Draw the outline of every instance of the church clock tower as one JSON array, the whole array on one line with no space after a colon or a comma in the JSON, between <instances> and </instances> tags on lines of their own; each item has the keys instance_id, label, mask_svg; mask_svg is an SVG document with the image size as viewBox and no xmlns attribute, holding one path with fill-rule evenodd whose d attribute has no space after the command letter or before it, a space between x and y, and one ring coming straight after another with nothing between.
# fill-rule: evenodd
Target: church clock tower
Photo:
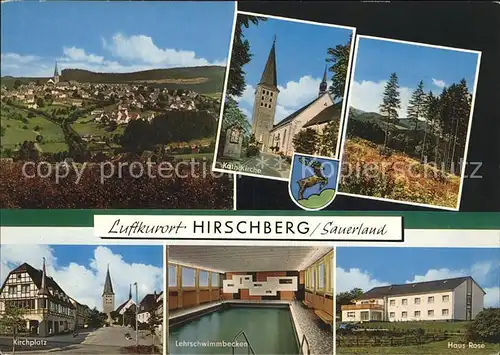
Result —
<instances>
[{"instance_id":1,"label":"church clock tower","mask_svg":"<svg viewBox=\"0 0 500 355\"><path fill-rule=\"evenodd\" d=\"M114 293L109 270L109 264L108 266L104 286L102 297L102 301L103 313L107 314L108 318L107 321L111 323L112 321L111 314L115 309L115 304L114 306L115 299L115 295Z\"/></svg>"},{"instance_id":2,"label":"church clock tower","mask_svg":"<svg viewBox=\"0 0 500 355\"><path fill-rule=\"evenodd\" d=\"M276 109L277 99L279 92L277 85L276 60L275 49L276 37L275 37L263 72L259 83L256 88L252 117L252 133L254 134L256 141L261 145L261 151L267 151L272 144L270 141L270 130L273 128Z\"/></svg>"}]
</instances>

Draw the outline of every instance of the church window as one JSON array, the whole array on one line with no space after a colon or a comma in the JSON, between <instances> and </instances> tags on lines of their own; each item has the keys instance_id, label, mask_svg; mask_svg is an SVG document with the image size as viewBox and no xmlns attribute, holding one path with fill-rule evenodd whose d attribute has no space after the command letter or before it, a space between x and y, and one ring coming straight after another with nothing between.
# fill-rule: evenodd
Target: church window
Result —
<instances>
[{"instance_id":1,"label":"church window","mask_svg":"<svg viewBox=\"0 0 500 355\"><path fill-rule=\"evenodd\" d=\"M263 107L263 103L261 101L260 106Z\"/></svg>"},{"instance_id":2,"label":"church window","mask_svg":"<svg viewBox=\"0 0 500 355\"><path fill-rule=\"evenodd\" d=\"M284 145L286 137L286 134L287 132L285 128L282 144L282 147Z\"/></svg>"},{"instance_id":3,"label":"church window","mask_svg":"<svg viewBox=\"0 0 500 355\"><path fill-rule=\"evenodd\" d=\"M270 98L270 102L272 102L272 98Z\"/></svg>"},{"instance_id":4,"label":"church window","mask_svg":"<svg viewBox=\"0 0 500 355\"><path fill-rule=\"evenodd\" d=\"M271 98L273 96L273 92L271 92L270 94Z\"/></svg>"},{"instance_id":5,"label":"church window","mask_svg":"<svg viewBox=\"0 0 500 355\"><path fill-rule=\"evenodd\" d=\"M264 100L264 96L262 96L262 100Z\"/></svg>"}]
</instances>

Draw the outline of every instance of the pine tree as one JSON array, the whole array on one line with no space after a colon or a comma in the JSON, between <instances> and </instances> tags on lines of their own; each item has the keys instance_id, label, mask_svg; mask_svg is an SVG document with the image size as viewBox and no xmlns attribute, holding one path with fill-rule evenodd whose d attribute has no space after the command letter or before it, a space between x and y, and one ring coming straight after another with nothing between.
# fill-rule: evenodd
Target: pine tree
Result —
<instances>
[{"instance_id":1,"label":"pine tree","mask_svg":"<svg viewBox=\"0 0 500 355\"><path fill-rule=\"evenodd\" d=\"M413 131L416 131L418 127L419 118L421 118L424 112L425 101L425 97L424 86L422 79L418 85L416 89L413 93L411 99L410 97L407 113L408 118L414 121L415 126Z\"/></svg>"},{"instance_id":2,"label":"pine tree","mask_svg":"<svg viewBox=\"0 0 500 355\"><path fill-rule=\"evenodd\" d=\"M349 57L352 40L352 34L348 43L341 45L336 45L335 48L328 48L327 54L331 56L325 60L333 64L328 70L333 73L331 80L332 80L332 84L329 89L332 95L334 100L338 99L342 99L344 95L345 88L348 72Z\"/></svg>"},{"instance_id":3,"label":"pine tree","mask_svg":"<svg viewBox=\"0 0 500 355\"><path fill-rule=\"evenodd\" d=\"M424 116L426 125L425 126L423 143L422 146L421 158L422 162L425 152L427 133L427 127L430 127L430 135L436 137L436 141L434 143L437 150L439 142L440 127L439 120L439 98L435 96L430 90L426 97L424 111ZM434 159L437 159L437 153L436 151Z\"/></svg>"},{"instance_id":4,"label":"pine tree","mask_svg":"<svg viewBox=\"0 0 500 355\"><path fill-rule=\"evenodd\" d=\"M384 146L384 152L387 146L389 131L389 124L392 120L396 120L399 116L397 111L400 107L401 102L399 90L398 77L396 73L391 73L389 80L385 86L382 102L380 106L380 113L386 116L386 124Z\"/></svg>"}]
</instances>

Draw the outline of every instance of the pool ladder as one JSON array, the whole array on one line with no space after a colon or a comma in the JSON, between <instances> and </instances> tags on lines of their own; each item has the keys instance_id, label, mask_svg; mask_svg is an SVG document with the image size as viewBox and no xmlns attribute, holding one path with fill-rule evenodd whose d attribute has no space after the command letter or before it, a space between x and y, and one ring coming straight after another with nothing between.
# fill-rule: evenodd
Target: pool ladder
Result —
<instances>
[{"instance_id":1,"label":"pool ladder","mask_svg":"<svg viewBox=\"0 0 500 355\"><path fill-rule=\"evenodd\" d=\"M300 344L299 355L310 355L310 347L309 343L305 334L304 333ZM306 354L303 350L304 343L308 344L307 345L307 352Z\"/></svg>"},{"instance_id":2,"label":"pool ladder","mask_svg":"<svg viewBox=\"0 0 500 355\"><path fill-rule=\"evenodd\" d=\"M243 336L246 342L248 349L248 354L251 355L249 354L255 355L255 353L247 337L245 332L242 329L233 339L232 354L234 355L235 353L235 348L234 344L236 341L238 337Z\"/></svg>"}]
</instances>

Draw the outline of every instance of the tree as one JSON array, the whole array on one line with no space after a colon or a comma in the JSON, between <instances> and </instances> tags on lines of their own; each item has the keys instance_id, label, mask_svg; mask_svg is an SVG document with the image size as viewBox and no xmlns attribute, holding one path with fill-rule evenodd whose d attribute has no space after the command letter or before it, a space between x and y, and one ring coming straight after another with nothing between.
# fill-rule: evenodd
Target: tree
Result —
<instances>
[{"instance_id":1,"label":"tree","mask_svg":"<svg viewBox=\"0 0 500 355\"><path fill-rule=\"evenodd\" d=\"M252 55L250 52L250 45L247 39L244 40L243 28L249 28L250 24L258 25L259 21L266 21L267 19L263 17L244 15L241 14L237 17L230 65L227 94L233 96L242 96L246 86L244 75L243 66L250 62Z\"/></svg>"},{"instance_id":2,"label":"tree","mask_svg":"<svg viewBox=\"0 0 500 355\"><path fill-rule=\"evenodd\" d=\"M500 308L486 308L481 311L476 317L473 322L469 325L467 329L470 340L481 341L491 343L500 343Z\"/></svg>"},{"instance_id":3,"label":"tree","mask_svg":"<svg viewBox=\"0 0 500 355\"><path fill-rule=\"evenodd\" d=\"M328 123L325 128L322 135L321 140L320 154L324 156L331 156L335 155L338 138L339 130L339 124L340 124L339 120L335 120Z\"/></svg>"},{"instance_id":4,"label":"tree","mask_svg":"<svg viewBox=\"0 0 500 355\"><path fill-rule=\"evenodd\" d=\"M385 86L382 102L380 106L380 113L386 116L386 125L384 143L384 152L387 146L389 131L389 125L392 120L396 120L398 117L398 111L397 111L400 107L400 95L399 90L398 77L396 73L391 73L389 80Z\"/></svg>"},{"instance_id":5,"label":"tree","mask_svg":"<svg viewBox=\"0 0 500 355\"><path fill-rule=\"evenodd\" d=\"M105 324L107 317L106 313L100 312L95 306L94 309L90 310L88 321L89 326L93 328L101 328Z\"/></svg>"},{"instance_id":6,"label":"tree","mask_svg":"<svg viewBox=\"0 0 500 355\"><path fill-rule=\"evenodd\" d=\"M434 143L437 151L439 141L439 135L435 134L441 131L438 118L439 114L439 98L435 96L430 90L426 97L424 110L425 126L423 143L422 144L421 161L423 161L424 156L426 153L426 141L427 133L430 133L430 135L435 137L435 141ZM435 159L437 164L437 152L436 150L434 159ZM430 127L430 132L427 132L427 127Z\"/></svg>"},{"instance_id":7,"label":"tree","mask_svg":"<svg viewBox=\"0 0 500 355\"><path fill-rule=\"evenodd\" d=\"M424 85L422 79L410 98L407 113L408 118L412 120L415 124L414 131L416 131L418 127L419 118L420 119L424 113L426 96L424 90Z\"/></svg>"},{"instance_id":8,"label":"tree","mask_svg":"<svg viewBox=\"0 0 500 355\"><path fill-rule=\"evenodd\" d=\"M0 137L3 137L4 136L6 131L6 126L5 128L2 124L2 126L0 126Z\"/></svg>"},{"instance_id":9,"label":"tree","mask_svg":"<svg viewBox=\"0 0 500 355\"><path fill-rule=\"evenodd\" d=\"M332 80L332 84L329 89L331 94L333 94L333 98L334 100L343 98L345 90L345 86L347 78L351 44L352 42L352 35L351 35L348 43L341 45L337 45L333 48L328 48L327 54L331 57L326 59L326 61L334 64L327 69L333 73L331 80Z\"/></svg>"},{"instance_id":10,"label":"tree","mask_svg":"<svg viewBox=\"0 0 500 355\"><path fill-rule=\"evenodd\" d=\"M12 344L12 354L15 354L15 346L16 342L15 341L19 328L22 328L26 326L26 321L23 316L25 311L23 309L13 305L6 304L5 312L0 319L0 327L11 334L12 334L13 343Z\"/></svg>"},{"instance_id":11,"label":"tree","mask_svg":"<svg viewBox=\"0 0 500 355\"><path fill-rule=\"evenodd\" d=\"M147 329L150 333L152 337L152 352L155 353L155 337L159 326L163 324L163 319L162 312L159 312L159 303L155 300L154 304L149 312L149 318L147 324Z\"/></svg>"},{"instance_id":12,"label":"tree","mask_svg":"<svg viewBox=\"0 0 500 355\"><path fill-rule=\"evenodd\" d=\"M312 155L316 152L318 143L318 135L316 131L312 128L308 128L300 131L293 137L293 143L295 152L304 154L308 154Z\"/></svg>"},{"instance_id":13,"label":"tree","mask_svg":"<svg viewBox=\"0 0 500 355\"><path fill-rule=\"evenodd\" d=\"M39 97L38 99L37 97L36 104L40 107L44 107L44 103L45 105L43 98Z\"/></svg>"},{"instance_id":14,"label":"tree","mask_svg":"<svg viewBox=\"0 0 500 355\"><path fill-rule=\"evenodd\" d=\"M358 288L355 288L347 292L342 292L337 294L336 297L336 313L337 315L341 315L341 306L343 305L347 305L351 304L364 293L362 289Z\"/></svg>"},{"instance_id":15,"label":"tree","mask_svg":"<svg viewBox=\"0 0 500 355\"><path fill-rule=\"evenodd\" d=\"M22 84L21 80L17 79L14 82L13 87L14 89L18 89Z\"/></svg>"}]
</instances>

